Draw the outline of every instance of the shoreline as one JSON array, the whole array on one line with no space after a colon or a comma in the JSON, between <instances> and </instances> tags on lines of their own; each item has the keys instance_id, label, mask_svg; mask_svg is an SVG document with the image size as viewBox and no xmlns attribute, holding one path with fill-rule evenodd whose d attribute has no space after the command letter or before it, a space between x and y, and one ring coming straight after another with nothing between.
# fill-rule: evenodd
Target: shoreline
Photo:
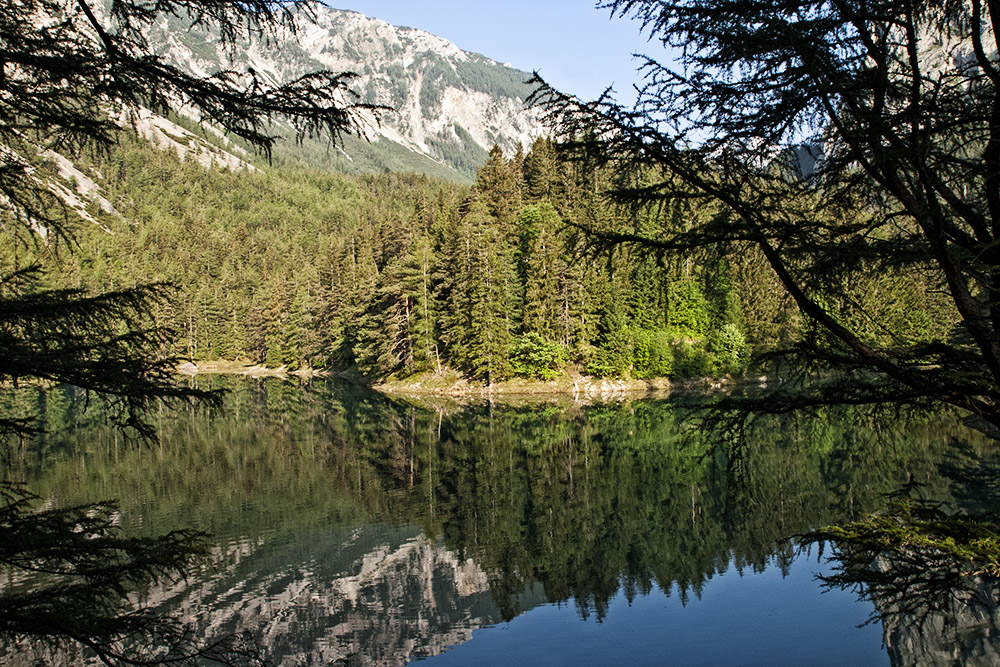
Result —
<instances>
[{"instance_id":1,"label":"shoreline","mask_svg":"<svg viewBox=\"0 0 1000 667\"><path fill-rule=\"evenodd\" d=\"M740 383L739 379L728 378L695 378L675 380L664 377L648 379L620 378L603 378L584 375L573 369L552 380L514 378L489 385L476 381L471 381L452 370L422 373L402 380L392 380L371 384L349 371L342 372L308 368L289 370L284 366L274 368L246 361L219 361L187 362L176 367L177 373L190 377L201 375L235 375L257 378L271 377L286 378L294 376L300 379L337 377L391 396L434 397L457 399L490 399L504 397L533 397L538 399L566 397L576 400L614 400L619 398L654 397L666 397L676 392L695 391L724 391Z\"/></svg>"},{"instance_id":2,"label":"shoreline","mask_svg":"<svg viewBox=\"0 0 1000 667\"><path fill-rule=\"evenodd\" d=\"M522 396L547 397L570 397L583 400L599 399L604 400L627 396L669 395L675 386L667 377L648 380L599 378L574 374L567 374L553 380L510 379L490 385L457 377L442 376L436 377L418 377L380 383L373 385L373 389L390 395L437 396L453 398L473 398L488 399L494 397Z\"/></svg>"},{"instance_id":3,"label":"shoreline","mask_svg":"<svg viewBox=\"0 0 1000 667\"><path fill-rule=\"evenodd\" d=\"M220 360L218 361L186 362L177 366L174 370L179 374L191 377L199 375L238 375L250 377L279 377L296 376L301 378L322 377L333 375L328 371L307 368L302 368L289 371L286 365L274 368L248 362Z\"/></svg>"}]
</instances>

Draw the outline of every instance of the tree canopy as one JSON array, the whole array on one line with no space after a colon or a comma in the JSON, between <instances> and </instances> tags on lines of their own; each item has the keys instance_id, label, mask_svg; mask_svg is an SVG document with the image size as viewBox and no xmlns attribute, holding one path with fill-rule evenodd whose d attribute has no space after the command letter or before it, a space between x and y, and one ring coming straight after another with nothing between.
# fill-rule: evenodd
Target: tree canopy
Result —
<instances>
[{"instance_id":1,"label":"tree canopy","mask_svg":"<svg viewBox=\"0 0 1000 667\"><path fill-rule=\"evenodd\" d=\"M150 279L177 284L174 302L157 309L157 320L176 332L166 347L198 362L228 359L289 369L356 370L368 380L405 379L429 373L445 384L458 372L471 381L498 382L519 377L567 380L574 370L603 377L683 379L742 374L750 348L765 348L799 325L782 317L791 310L783 297L751 271L706 252L660 255L640 250L597 248L564 221L619 217L598 196L602 176L557 163L550 140L538 139L523 157L494 151L473 188L410 174L342 175L279 164L252 173L207 169L136 139L123 140L106 157L76 164L88 173L103 174L104 191L120 215L98 214L99 223L79 230L77 252L54 265L46 278L56 285L73 284L99 294ZM750 294L756 299L745 317L743 303ZM660 223L647 215L650 229Z\"/></svg>"},{"instance_id":2,"label":"tree canopy","mask_svg":"<svg viewBox=\"0 0 1000 667\"><path fill-rule=\"evenodd\" d=\"M760 255L816 331L792 350L802 361L839 371L808 400L849 402L936 401L963 407L993 426L1000 425L1000 254L1000 62L997 57L1000 11L996 3L851 0L831 2L609 0L598 4L617 16L637 19L651 38L681 51L677 63L643 59L644 81L634 108L618 105L610 95L586 104L540 83L533 101L545 108L570 154L591 164L611 164L619 176L609 195L621 205L647 209L683 200L712 214L651 236L640 229L595 229L610 240L666 249L718 246ZM888 321L884 314L897 276L908 276L935 313L931 322Z\"/></svg>"}]
</instances>

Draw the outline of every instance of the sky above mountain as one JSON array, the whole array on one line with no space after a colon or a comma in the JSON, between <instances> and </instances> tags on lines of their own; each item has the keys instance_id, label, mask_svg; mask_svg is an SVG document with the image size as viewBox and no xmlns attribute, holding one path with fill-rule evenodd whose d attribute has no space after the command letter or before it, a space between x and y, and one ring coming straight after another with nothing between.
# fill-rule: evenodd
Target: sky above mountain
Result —
<instances>
[{"instance_id":1,"label":"sky above mountain","mask_svg":"<svg viewBox=\"0 0 1000 667\"><path fill-rule=\"evenodd\" d=\"M621 102L633 99L632 86L639 81L632 53L638 52L662 59L664 52L658 41L649 42L640 33L640 24L624 19L611 17L610 11L594 9L595 0L505 0L501 2L472 2L461 0L326 0L331 7L351 10L398 25L421 29L453 42L462 49L478 53L528 72L537 70L553 87L585 99L597 98L606 87L613 85Z\"/></svg>"}]
</instances>

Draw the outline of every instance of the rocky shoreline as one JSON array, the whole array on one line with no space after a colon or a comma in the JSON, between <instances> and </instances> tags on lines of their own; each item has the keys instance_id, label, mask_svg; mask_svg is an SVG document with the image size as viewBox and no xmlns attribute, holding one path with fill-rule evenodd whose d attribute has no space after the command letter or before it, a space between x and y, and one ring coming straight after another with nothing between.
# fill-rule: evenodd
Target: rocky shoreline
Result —
<instances>
[{"instance_id":1,"label":"rocky shoreline","mask_svg":"<svg viewBox=\"0 0 1000 667\"><path fill-rule=\"evenodd\" d=\"M316 377L338 377L355 384L366 385L382 393L399 396L487 399L502 397L564 397L585 401L648 396L666 396L676 391L696 390L705 391L723 390L735 384L731 378L697 378L682 380L672 380L668 378L639 379L629 378L602 378L584 375L575 369L569 369L562 375L552 380L542 380L517 378L491 384L469 380L456 371L448 369L438 372L423 373L401 380L392 380L370 385L355 373L306 368L290 370L285 366L274 368L248 362L230 361L212 361L208 362L187 362L177 367L177 372L187 376L222 374L252 377L297 377L301 379Z\"/></svg>"},{"instance_id":2,"label":"rocky shoreline","mask_svg":"<svg viewBox=\"0 0 1000 667\"><path fill-rule=\"evenodd\" d=\"M212 361L192 362L188 361L176 367L176 371L180 374L192 377L203 374L215 374L238 375L253 377L286 377L290 375L305 378L332 375L328 372L307 367L289 371L286 365L275 368L268 367L261 364L255 364L236 361Z\"/></svg>"}]
</instances>

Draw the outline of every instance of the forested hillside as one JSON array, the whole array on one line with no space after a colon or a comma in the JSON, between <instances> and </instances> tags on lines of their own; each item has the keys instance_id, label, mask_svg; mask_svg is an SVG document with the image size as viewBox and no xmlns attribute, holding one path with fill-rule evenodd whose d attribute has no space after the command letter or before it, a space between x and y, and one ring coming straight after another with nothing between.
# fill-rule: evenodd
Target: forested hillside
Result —
<instances>
[{"instance_id":1,"label":"forested hillside","mask_svg":"<svg viewBox=\"0 0 1000 667\"><path fill-rule=\"evenodd\" d=\"M414 175L348 176L282 165L256 171L210 170L128 137L109 155L84 166L103 177L106 195L120 215L91 211L100 223L87 226L77 236L80 252L57 254L42 244L38 250L52 268L50 282L99 292L162 280L176 285L175 299L153 316L176 331L174 350L195 360L242 359L278 366L357 370L368 379L401 378L451 367L471 379L490 382L512 377L553 378L572 365L585 374L608 377L696 377L743 373L752 354L814 334L802 325L760 256L751 251L670 253L605 242L579 231L580 226L622 234L688 224L713 212L678 205L642 216L611 208L599 194L606 188L601 171L558 161L553 143L540 138L528 152L507 157L495 147L471 187ZM884 275L859 277L844 301L865 299L882 317L873 337L902 327L915 337L938 335L952 320L914 280Z\"/></svg>"}]
</instances>

